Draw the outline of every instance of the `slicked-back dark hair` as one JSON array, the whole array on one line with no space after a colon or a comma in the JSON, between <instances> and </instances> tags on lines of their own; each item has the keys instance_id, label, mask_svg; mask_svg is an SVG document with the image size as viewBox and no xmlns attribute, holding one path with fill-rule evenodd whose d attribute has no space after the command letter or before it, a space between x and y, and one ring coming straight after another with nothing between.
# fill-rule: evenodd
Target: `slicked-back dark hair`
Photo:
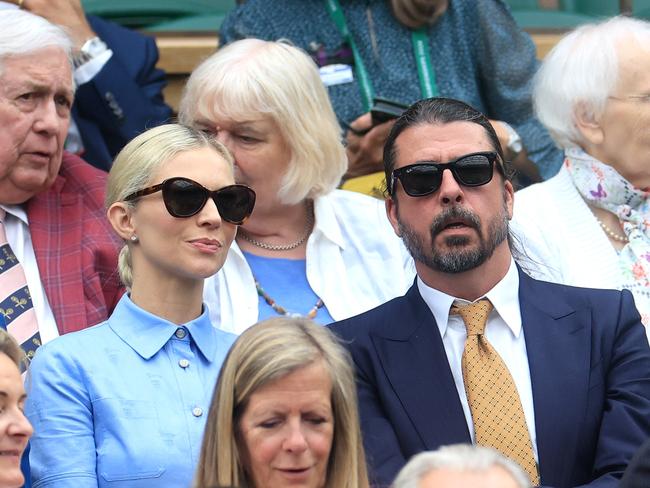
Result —
<instances>
[{"instance_id":1,"label":"slicked-back dark hair","mask_svg":"<svg viewBox=\"0 0 650 488\"><path fill-rule=\"evenodd\" d=\"M511 180L511 171L508 164L505 160L503 151L495 131L493 127L485 115L464 102L449 98L435 97L418 101L412 105L397 119L390 132L384 147L383 156L387 190L387 194L391 195L393 191L391 187L392 181L392 175L397 155L396 140L403 131L411 127L430 124L432 125L456 122L468 122L477 124L484 129L503 166L499 165L505 178Z\"/></svg>"}]
</instances>

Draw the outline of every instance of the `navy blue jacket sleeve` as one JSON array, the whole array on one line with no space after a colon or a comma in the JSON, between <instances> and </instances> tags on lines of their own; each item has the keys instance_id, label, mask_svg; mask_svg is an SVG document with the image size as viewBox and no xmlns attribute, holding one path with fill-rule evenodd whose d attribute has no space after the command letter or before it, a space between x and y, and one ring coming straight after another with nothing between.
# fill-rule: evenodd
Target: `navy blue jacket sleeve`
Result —
<instances>
[{"instance_id":1,"label":"navy blue jacket sleeve","mask_svg":"<svg viewBox=\"0 0 650 488\"><path fill-rule=\"evenodd\" d=\"M109 170L114 157L127 142L145 130L166 122L173 115L170 107L164 103L163 89L166 84L164 71L157 69L158 51L154 39L93 16L87 16L92 28L113 52L112 57L92 80L79 86L76 93L73 109L73 117L79 129L85 148L84 159L99 168Z\"/></svg>"}]
</instances>

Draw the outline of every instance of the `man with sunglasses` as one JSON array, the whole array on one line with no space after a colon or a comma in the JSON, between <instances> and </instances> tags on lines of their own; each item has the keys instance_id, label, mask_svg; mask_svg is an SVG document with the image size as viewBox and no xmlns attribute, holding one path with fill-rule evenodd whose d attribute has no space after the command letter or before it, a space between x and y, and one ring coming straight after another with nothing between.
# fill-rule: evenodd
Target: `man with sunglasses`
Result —
<instances>
[{"instance_id":1,"label":"man with sunglasses","mask_svg":"<svg viewBox=\"0 0 650 488\"><path fill-rule=\"evenodd\" d=\"M473 443L493 447L522 465L534 486L575 487L614 487L636 449L650 434L650 349L630 292L574 288L533 280L515 264L508 224L512 214L514 192L498 139L487 118L471 107L454 99L434 98L417 102L395 123L384 150L387 191L386 209L390 222L413 256L418 276L408 293L366 313L332 325L350 349L356 366L363 436L372 476L379 485L387 485L413 454L453 443Z\"/></svg>"}]
</instances>

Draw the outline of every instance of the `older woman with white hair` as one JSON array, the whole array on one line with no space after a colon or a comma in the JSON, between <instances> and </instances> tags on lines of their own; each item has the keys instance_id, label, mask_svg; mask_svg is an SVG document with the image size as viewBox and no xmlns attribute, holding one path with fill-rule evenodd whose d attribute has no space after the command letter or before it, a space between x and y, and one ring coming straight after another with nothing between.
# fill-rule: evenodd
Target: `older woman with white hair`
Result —
<instances>
[{"instance_id":1,"label":"older woman with white hair","mask_svg":"<svg viewBox=\"0 0 650 488\"><path fill-rule=\"evenodd\" d=\"M596 24L584 25L563 38L545 59L535 80L534 102L538 116L565 153L564 165L558 175L545 182L516 192L513 227L528 257L524 265L531 273L543 279L572 285L605 288L630 289L646 326L650 323L650 209L648 205L650 186L650 23L636 19L618 17Z\"/></svg>"},{"instance_id":2,"label":"older woman with white hair","mask_svg":"<svg viewBox=\"0 0 650 488\"><path fill-rule=\"evenodd\" d=\"M403 293L413 280L414 272L410 259L389 225L383 206L378 200L359 194L335 189L346 169L346 158L337 121L315 64L303 51L286 43L248 39L235 42L218 51L202 63L191 75L182 98L179 117L183 122L213 134L234 154L236 180L254 189L257 195L255 211L239 231L222 272L206 282L205 295L213 322L228 331L239 333L259 320L281 315L302 315L324 324L363 312Z\"/></svg>"}]
</instances>

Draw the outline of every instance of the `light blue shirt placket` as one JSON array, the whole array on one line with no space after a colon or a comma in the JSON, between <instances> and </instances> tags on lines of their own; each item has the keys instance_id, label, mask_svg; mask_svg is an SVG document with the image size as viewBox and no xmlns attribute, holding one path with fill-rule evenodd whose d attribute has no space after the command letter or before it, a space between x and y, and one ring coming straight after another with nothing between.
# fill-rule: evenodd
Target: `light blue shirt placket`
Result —
<instances>
[{"instance_id":1,"label":"light blue shirt placket","mask_svg":"<svg viewBox=\"0 0 650 488\"><path fill-rule=\"evenodd\" d=\"M191 335L185 327L179 327L163 349L170 360L173 376L176 382L183 414L183 418L186 428L179 431L188 433L187 441L179 444L188 444L188 450L184 453L178 453L186 456L191 454L193 464L197 463L200 453L202 435L209 406L209 401L212 391L212 385L207 383L200 373L203 369L196 366L206 361L191 340Z\"/></svg>"}]
</instances>

